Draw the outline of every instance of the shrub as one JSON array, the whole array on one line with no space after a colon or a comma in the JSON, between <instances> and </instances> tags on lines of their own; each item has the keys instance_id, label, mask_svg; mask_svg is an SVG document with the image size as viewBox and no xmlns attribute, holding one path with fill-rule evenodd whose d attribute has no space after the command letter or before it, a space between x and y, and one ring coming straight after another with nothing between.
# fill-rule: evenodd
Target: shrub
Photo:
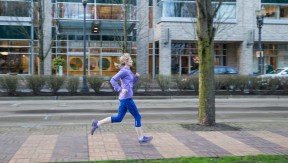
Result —
<instances>
[{"instance_id":1,"label":"shrub","mask_svg":"<svg viewBox=\"0 0 288 163\"><path fill-rule=\"evenodd\" d=\"M45 86L46 82L46 77L42 75L36 76L38 75L35 75L31 76L26 76L25 79L27 87L32 90L33 94L38 94L43 87Z\"/></svg>"},{"instance_id":2,"label":"shrub","mask_svg":"<svg viewBox=\"0 0 288 163\"><path fill-rule=\"evenodd\" d=\"M199 91L199 77L197 76L193 76L188 79L190 80L192 89L196 91Z\"/></svg>"},{"instance_id":3,"label":"shrub","mask_svg":"<svg viewBox=\"0 0 288 163\"><path fill-rule=\"evenodd\" d=\"M250 91L253 90L259 90L262 84L262 79L260 78L254 77L256 76L251 76L249 79L248 84L249 82L248 87L250 90Z\"/></svg>"},{"instance_id":4,"label":"shrub","mask_svg":"<svg viewBox=\"0 0 288 163\"><path fill-rule=\"evenodd\" d=\"M79 78L74 76L75 77L69 77L67 81L67 88L68 92L72 93L70 94L76 93L79 86L80 80L79 82Z\"/></svg>"},{"instance_id":5,"label":"shrub","mask_svg":"<svg viewBox=\"0 0 288 163\"><path fill-rule=\"evenodd\" d=\"M156 78L156 80L162 92L163 90L163 92L169 89L169 85L171 80L171 77L166 75L158 75Z\"/></svg>"},{"instance_id":6,"label":"shrub","mask_svg":"<svg viewBox=\"0 0 288 163\"><path fill-rule=\"evenodd\" d=\"M91 88L93 89L96 94L97 91L98 93L100 89L104 80L104 78L102 76L98 75L92 75L94 76L89 76L88 75L87 80Z\"/></svg>"},{"instance_id":7,"label":"shrub","mask_svg":"<svg viewBox=\"0 0 288 163\"><path fill-rule=\"evenodd\" d=\"M0 77L0 85L8 94L9 95L15 95L16 92L19 79L18 76L2 76L4 77Z\"/></svg>"},{"instance_id":8,"label":"shrub","mask_svg":"<svg viewBox=\"0 0 288 163\"><path fill-rule=\"evenodd\" d=\"M140 88L142 84L141 78L139 78L139 79L135 84L134 82L133 91L136 92L140 89Z\"/></svg>"},{"instance_id":9,"label":"shrub","mask_svg":"<svg viewBox=\"0 0 288 163\"><path fill-rule=\"evenodd\" d=\"M244 88L248 88L249 82L249 81L251 77L246 75L238 75L240 76L235 76L234 79L235 79L234 82L236 89L240 89L242 92L246 89Z\"/></svg>"},{"instance_id":10,"label":"shrub","mask_svg":"<svg viewBox=\"0 0 288 163\"><path fill-rule=\"evenodd\" d=\"M282 88L286 91L288 90L288 77L282 77L281 79L280 77L281 83Z\"/></svg>"},{"instance_id":11,"label":"shrub","mask_svg":"<svg viewBox=\"0 0 288 163\"><path fill-rule=\"evenodd\" d=\"M236 76L232 75L225 75L221 76L222 79L220 80L223 80L223 86L227 91L231 90L235 91L237 86L237 80Z\"/></svg>"},{"instance_id":12,"label":"shrub","mask_svg":"<svg viewBox=\"0 0 288 163\"><path fill-rule=\"evenodd\" d=\"M153 82L149 75L142 75L141 77L140 75L140 80L141 84L143 87L145 91L146 92L150 91L152 88L152 82Z\"/></svg>"},{"instance_id":13,"label":"shrub","mask_svg":"<svg viewBox=\"0 0 288 163\"><path fill-rule=\"evenodd\" d=\"M180 91L189 89L191 85L191 80L186 76L182 76L177 75L173 76L173 78L175 81L176 82L176 86Z\"/></svg>"},{"instance_id":14,"label":"shrub","mask_svg":"<svg viewBox=\"0 0 288 163\"><path fill-rule=\"evenodd\" d=\"M215 90L221 90L225 85L225 81L224 83L225 79L224 77L224 81L221 77L222 76L217 75L216 77L215 75Z\"/></svg>"},{"instance_id":15,"label":"shrub","mask_svg":"<svg viewBox=\"0 0 288 163\"><path fill-rule=\"evenodd\" d=\"M269 90L276 90L280 87L281 83L280 79L276 77L275 78L271 78L269 79L267 85L268 83L267 88Z\"/></svg>"},{"instance_id":16,"label":"shrub","mask_svg":"<svg viewBox=\"0 0 288 163\"><path fill-rule=\"evenodd\" d=\"M60 76L50 75L52 76L47 76L47 84L53 94L56 94L57 92L61 87L64 83L66 78L65 76Z\"/></svg>"}]
</instances>

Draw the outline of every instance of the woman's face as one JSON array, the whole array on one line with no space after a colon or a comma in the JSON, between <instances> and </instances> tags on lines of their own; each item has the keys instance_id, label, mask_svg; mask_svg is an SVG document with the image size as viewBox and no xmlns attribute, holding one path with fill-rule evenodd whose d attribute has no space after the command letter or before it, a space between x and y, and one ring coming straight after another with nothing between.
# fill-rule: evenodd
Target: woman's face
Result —
<instances>
[{"instance_id":1,"label":"woman's face","mask_svg":"<svg viewBox=\"0 0 288 163\"><path fill-rule=\"evenodd\" d=\"M133 66L133 61L130 56L128 60L126 63L126 65L130 67Z\"/></svg>"}]
</instances>

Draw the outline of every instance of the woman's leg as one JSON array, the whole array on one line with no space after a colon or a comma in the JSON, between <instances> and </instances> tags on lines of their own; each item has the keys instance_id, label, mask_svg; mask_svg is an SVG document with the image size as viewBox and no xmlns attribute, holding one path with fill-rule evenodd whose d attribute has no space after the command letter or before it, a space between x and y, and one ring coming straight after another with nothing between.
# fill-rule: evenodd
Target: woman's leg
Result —
<instances>
[{"instance_id":1,"label":"woman's leg","mask_svg":"<svg viewBox=\"0 0 288 163\"><path fill-rule=\"evenodd\" d=\"M103 124L111 123L111 117L106 117L108 118L105 118L97 122L98 127L99 126Z\"/></svg>"},{"instance_id":2,"label":"woman's leg","mask_svg":"<svg viewBox=\"0 0 288 163\"><path fill-rule=\"evenodd\" d=\"M139 142L140 144L145 143L151 142L150 141L154 138L151 136L144 136L142 131L141 116L139 112L137 107L134 102L133 99L129 100L128 103L127 108L129 111L133 116L135 120L135 127L138 137Z\"/></svg>"},{"instance_id":3,"label":"woman's leg","mask_svg":"<svg viewBox=\"0 0 288 163\"><path fill-rule=\"evenodd\" d=\"M116 123L121 122L126 114L127 110L127 109L126 105L125 100L120 100L120 104L118 110L118 114L117 116L113 116L111 117L111 121L112 123Z\"/></svg>"},{"instance_id":4,"label":"woman's leg","mask_svg":"<svg viewBox=\"0 0 288 163\"><path fill-rule=\"evenodd\" d=\"M135 126L138 137L139 143L141 144L148 143L154 138L151 136L144 136L142 131L141 116L139 112L137 107L134 102L133 99L130 99L128 102L127 108L129 111L133 116L135 120Z\"/></svg>"},{"instance_id":5,"label":"woman's leg","mask_svg":"<svg viewBox=\"0 0 288 163\"><path fill-rule=\"evenodd\" d=\"M95 120L93 120L92 125L91 134L92 136L98 127L99 129L99 126L103 124L112 123L121 122L123 119L127 111L127 109L124 102L121 100L120 99L120 104L118 110L118 115L113 117L112 115L112 117L108 117L103 119L99 121Z\"/></svg>"}]
</instances>

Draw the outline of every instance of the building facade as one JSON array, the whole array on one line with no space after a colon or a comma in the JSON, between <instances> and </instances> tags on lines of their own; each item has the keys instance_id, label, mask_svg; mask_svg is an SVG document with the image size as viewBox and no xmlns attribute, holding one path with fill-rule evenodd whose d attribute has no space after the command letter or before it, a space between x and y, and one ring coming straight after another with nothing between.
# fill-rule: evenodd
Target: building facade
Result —
<instances>
[{"instance_id":1,"label":"building facade","mask_svg":"<svg viewBox=\"0 0 288 163\"><path fill-rule=\"evenodd\" d=\"M63 70L63 74L69 76L82 75L84 66L86 66L88 75L99 74L105 76L113 76L117 71L113 65L122 53L124 36L127 35L127 50L131 55L136 65L133 70L153 76L160 74L168 75L175 74L187 75L193 70L198 68L199 59L197 49L196 20L197 15L196 0L125 0L88 0L85 13L81 0L53 0L43 1L45 6L44 31L45 35L44 50L47 55L45 59L45 74L54 74L55 72L52 67L52 59L59 55L66 60ZM259 62L257 56L259 35L257 25L255 11L262 7L266 10L261 34L264 64L270 65L274 68L288 66L288 0L261 0L257 1L241 0L224 0L215 19L215 26L217 30L214 47L215 65L232 66L237 68L241 74L252 74L258 71ZM38 3L34 0L20 0L16 1L0 0L0 55L0 74L39 74L39 69L37 28L38 24L37 19L39 15L36 10ZM87 42L86 51L86 58L87 64L85 65L83 56L84 38ZM83 26L84 13L86 17L86 29ZM125 35L124 28L128 31ZM82 34L86 31L86 37Z\"/></svg>"},{"instance_id":2,"label":"building facade","mask_svg":"<svg viewBox=\"0 0 288 163\"><path fill-rule=\"evenodd\" d=\"M215 65L232 66L236 67L242 74L252 74L258 71L258 59L256 55L258 48L258 37L259 37L256 19L256 15L255 11L262 7L266 8L261 37L264 54L264 64L272 65L273 68L288 66L288 0L263 0L259 1L241 0L224 0L222 5L218 13L215 18L215 28L217 29L214 48L215 61ZM189 74L193 69L197 69L199 59L197 49L196 21L197 13L196 4L195 0L183 1L185 0L153 0L153 14L154 18L152 31L155 45L156 45L159 57L159 74Z\"/></svg>"}]
</instances>

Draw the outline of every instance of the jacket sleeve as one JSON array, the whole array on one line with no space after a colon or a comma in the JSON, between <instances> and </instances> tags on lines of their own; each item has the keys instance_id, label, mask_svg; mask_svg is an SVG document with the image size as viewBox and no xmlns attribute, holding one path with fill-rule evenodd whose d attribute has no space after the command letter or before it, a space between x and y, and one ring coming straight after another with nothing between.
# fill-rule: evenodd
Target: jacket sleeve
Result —
<instances>
[{"instance_id":1,"label":"jacket sleeve","mask_svg":"<svg viewBox=\"0 0 288 163\"><path fill-rule=\"evenodd\" d=\"M125 72L120 70L119 72L110 79L110 82L112 86L114 89L114 91L119 92L121 92L122 88L120 86L117 82L118 80L122 78L125 74Z\"/></svg>"},{"instance_id":2,"label":"jacket sleeve","mask_svg":"<svg viewBox=\"0 0 288 163\"><path fill-rule=\"evenodd\" d=\"M133 84L135 84L139 79L140 78L135 75L133 79Z\"/></svg>"}]
</instances>

